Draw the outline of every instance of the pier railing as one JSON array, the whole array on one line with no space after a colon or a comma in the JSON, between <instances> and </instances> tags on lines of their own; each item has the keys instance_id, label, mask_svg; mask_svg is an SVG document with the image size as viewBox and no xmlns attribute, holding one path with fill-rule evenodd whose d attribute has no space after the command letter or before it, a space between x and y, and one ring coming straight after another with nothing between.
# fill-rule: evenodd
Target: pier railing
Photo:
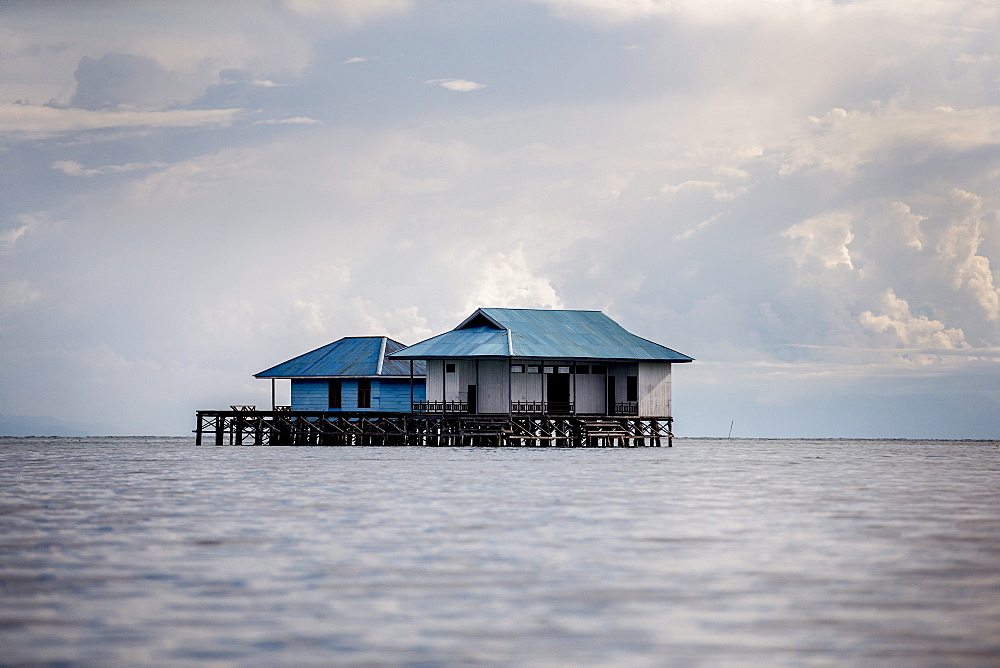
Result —
<instances>
[{"instance_id":1,"label":"pier railing","mask_svg":"<svg viewBox=\"0 0 1000 668\"><path fill-rule=\"evenodd\" d=\"M454 401L414 401L412 405L415 413L469 413L469 406L468 402Z\"/></svg>"}]
</instances>

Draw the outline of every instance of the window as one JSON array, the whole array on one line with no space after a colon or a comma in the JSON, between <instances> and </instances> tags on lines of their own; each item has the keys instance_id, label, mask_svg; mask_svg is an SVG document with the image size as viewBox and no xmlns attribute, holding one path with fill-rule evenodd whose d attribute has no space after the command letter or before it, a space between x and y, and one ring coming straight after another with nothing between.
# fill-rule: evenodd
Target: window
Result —
<instances>
[{"instance_id":1,"label":"window","mask_svg":"<svg viewBox=\"0 0 1000 668\"><path fill-rule=\"evenodd\" d=\"M575 373L578 375L584 375L589 374L589 367L586 365L577 365L575 368Z\"/></svg>"},{"instance_id":2,"label":"window","mask_svg":"<svg viewBox=\"0 0 1000 668\"><path fill-rule=\"evenodd\" d=\"M328 405L330 409L342 409L342 381L339 379L330 379L328 387Z\"/></svg>"},{"instance_id":3,"label":"window","mask_svg":"<svg viewBox=\"0 0 1000 668\"><path fill-rule=\"evenodd\" d=\"M512 365L511 368L511 373L523 373L524 371L524 365Z\"/></svg>"},{"instance_id":4,"label":"window","mask_svg":"<svg viewBox=\"0 0 1000 668\"><path fill-rule=\"evenodd\" d=\"M556 373L561 374L570 374L570 367L568 366L558 366L560 367L556 367Z\"/></svg>"},{"instance_id":5,"label":"window","mask_svg":"<svg viewBox=\"0 0 1000 668\"><path fill-rule=\"evenodd\" d=\"M638 382L637 376L627 376L626 381L627 381L626 390L627 398L625 399L629 402L634 402L638 401Z\"/></svg>"},{"instance_id":6,"label":"window","mask_svg":"<svg viewBox=\"0 0 1000 668\"><path fill-rule=\"evenodd\" d=\"M550 374L554 373L554 367L550 366L545 366L544 369L544 373L546 374Z\"/></svg>"},{"instance_id":7,"label":"window","mask_svg":"<svg viewBox=\"0 0 1000 668\"><path fill-rule=\"evenodd\" d=\"M371 408L371 381L367 379L358 379L358 408Z\"/></svg>"},{"instance_id":8,"label":"window","mask_svg":"<svg viewBox=\"0 0 1000 668\"><path fill-rule=\"evenodd\" d=\"M446 363L445 365L445 369L446 373L455 373L455 364L453 363Z\"/></svg>"},{"instance_id":9,"label":"window","mask_svg":"<svg viewBox=\"0 0 1000 668\"><path fill-rule=\"evenodd\" d=\"M596 365L591 367L591 374L599 374L601 375L606 374L606 369L604 366Z\"/></svg>"},{"instance_id":10,"label":"window","mask_svg":"<svg viewBox=\"0 0 1000 668\"><path fill-rule=\"evenodd\" d=\"M538 366L527 366L527 373L532 374L536 374L540 372L540 367Z\"/></svg>"}]
</instances>

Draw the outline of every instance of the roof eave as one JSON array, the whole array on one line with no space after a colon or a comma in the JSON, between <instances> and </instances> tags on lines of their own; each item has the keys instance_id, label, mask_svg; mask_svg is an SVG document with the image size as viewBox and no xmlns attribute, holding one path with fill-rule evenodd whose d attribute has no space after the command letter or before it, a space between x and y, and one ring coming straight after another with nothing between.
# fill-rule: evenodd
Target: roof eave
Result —
<instances>
[{"instance_id":1,"label":"roof eave","mask_svg":"<svg viewBox=\"0 0 1000 668\"><path fill-rule=\"evenodd\" d=\"M256 374L252 377L260 379L312 379L319 380L342 379L376 379L383 380L394 379L407 380L411 378L409 374L401 375L294 375L272 376L264 376ZM414 374L412 378L417 379L426 378L426 374Z\"/></svg>"}]
</instances>

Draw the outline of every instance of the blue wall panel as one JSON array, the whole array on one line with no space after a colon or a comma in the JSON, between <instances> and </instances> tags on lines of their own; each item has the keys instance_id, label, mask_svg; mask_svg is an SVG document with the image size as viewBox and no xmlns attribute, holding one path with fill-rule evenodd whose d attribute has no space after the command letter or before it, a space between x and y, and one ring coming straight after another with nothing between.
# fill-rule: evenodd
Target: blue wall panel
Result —
<instances>
[{"instance_id":1,"label":"blue wall panel","mask_svg":"<svg viewBox=\"0 0 1000 668\"><path fill-rule=\"evenodd\" d=\"M342 379L342 410L354 411L363 410L390 412L410 412L410 380L406 378L398 380L394 379L371 380L371 407L367 409L357 409L358 381L355 379ZM328 380L291 379L291 400L292 410L303 411L329 411ZM414 384L413 400L420 401L425 400L425 388L423 380L416 380Z\"/></svg>"},{"instance_id":2,"label":"blue wall panel","mask_svg":"<svg viewBox=\"0 0 1000 668\"><path fill-rule=\"evenodd\" d=\"M328 410L328 382L324 380L304 380L292 379L291 384L291 400L292 410L299 410L322 411Z\"/></svg>"}]
</instances>

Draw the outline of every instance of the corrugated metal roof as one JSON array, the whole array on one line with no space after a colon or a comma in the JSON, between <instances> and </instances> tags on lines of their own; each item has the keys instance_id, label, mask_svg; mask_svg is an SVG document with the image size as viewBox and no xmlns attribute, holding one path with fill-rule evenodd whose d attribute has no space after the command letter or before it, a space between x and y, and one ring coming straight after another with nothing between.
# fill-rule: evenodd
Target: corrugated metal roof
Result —
<instances>
[{"instance_id":1,"label":"corrugated metal roof","mask_svg":"<svg viewBox=\"0 0 1000 668\"><path fill-rule=\"evenodd\" d=\"M490 327L474 327L458 331L447 332L405 349L404 353L393 355L389 359L418 359L417 355L423 350L434 351L433 357L509 357L507 330Z\"/></svg>"},{"instance_id":2,"label":"corrugated metal roof","mask_svg":"<svg viewBox=\"0 0 1000 668\"><path fill-rule=\"evenodd\" d=\"M255 375L258 378L295 378L308 377L409 376L410 372L409 361L388 358L388 354L404 349L405 345L386 337L346 337L322 347L289 360ZM414 375L424 376L426 372L425 365L419 362L414 364ZM380 374L380 354L384 349L384 356L382 360Z\"/></svg>"},{"instance_id":3,"label":"corrugated metal roof","mask_svg":"<svg viewBox=\"0 0 1000 668\"><path fill-rule=\"evenodd\" d=\"M454 330L419 343L391 356L397 359L424 359L462 357L509 357L626 360L645 360L690 362L693 358L630 333L602 312L595 311L511 309L480 308Z\"/></svg>"}]
</instances>

